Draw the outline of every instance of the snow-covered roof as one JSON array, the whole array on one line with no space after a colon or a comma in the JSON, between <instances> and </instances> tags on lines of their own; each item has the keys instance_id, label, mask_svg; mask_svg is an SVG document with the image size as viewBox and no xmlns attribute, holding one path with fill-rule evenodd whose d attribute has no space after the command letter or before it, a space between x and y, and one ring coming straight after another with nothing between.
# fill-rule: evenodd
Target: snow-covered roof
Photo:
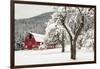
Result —
<instances>
[{"instance_id":1,"label":"snow-covered roof","mask_svg":"<svg viewBox=\"0 0 100 69\"><path fill-rule=\"evenodd\" d=\"M33 35L34 35L35 40L39 42L44 42L44 35L35 33L30 33Z\"/></svg>"}]
</instances>

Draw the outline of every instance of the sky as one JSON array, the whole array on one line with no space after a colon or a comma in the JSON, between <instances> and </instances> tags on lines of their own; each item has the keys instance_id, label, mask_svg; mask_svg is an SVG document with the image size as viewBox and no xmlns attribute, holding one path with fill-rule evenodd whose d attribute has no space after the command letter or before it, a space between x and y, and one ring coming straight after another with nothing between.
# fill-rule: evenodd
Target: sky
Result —
<instances>
[{"instance_id":1,"label":"sky","mask_svg":"<svg viewBox=\"0 0 100 69\"><path fill-rule=\"evenodd\" d=\"M30 4L32 5L26 4L15 4L15 19L20 19L33 17L38 15L41 14L48 12L54 11L53 10L53 6L39 5L34 5Z\"/></svg>"}]
</instances>

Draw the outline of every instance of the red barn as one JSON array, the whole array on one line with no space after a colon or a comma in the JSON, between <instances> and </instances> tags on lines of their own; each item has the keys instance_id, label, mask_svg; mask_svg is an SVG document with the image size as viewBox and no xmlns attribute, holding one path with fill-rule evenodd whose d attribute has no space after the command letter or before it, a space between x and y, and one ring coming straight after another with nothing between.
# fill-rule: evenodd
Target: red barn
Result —
<instances>
[{"instance_id":1,"label":"red barn","mask_svg":"<svg viewBox=\"0 0 100 69\"><path fill-rule=\"evenodd\" d=\"M38 46L41 45L39 44L44 42L44 35L35 33L31 33L34 37Z\"/></svg>"},{"instance_id":2,"label":"red barn","mask_svg":"<svg viewBox=\"0 0 100 69\"><path fill-rule=\"evenodd\" d=\"M24 44L25 44L24 48L25 46L25 49L29 49L38 48L38 47L40 44L41 43L45 42L43 41L44 35L33 33L28 33L30 34L26 36L25 39ZM30 37L31 35L31 39Z\"/></svg>"},{"instance_id":3,"label":"red barn","mask_svg":"<svg viewBox=\"0 0 100 69\"><path fill-rule=\"evenodd\" d=\"M25 37L24 46L25 44L24 48L27 49L39 48L40 45L44 43L44 35L35 33L28 33L30 34ZM51 49L56 48L56 44L45 44L47 45L47 49ZM31 34L31 39L29 39L29 37Z\"/></svg>"}]
</instances>

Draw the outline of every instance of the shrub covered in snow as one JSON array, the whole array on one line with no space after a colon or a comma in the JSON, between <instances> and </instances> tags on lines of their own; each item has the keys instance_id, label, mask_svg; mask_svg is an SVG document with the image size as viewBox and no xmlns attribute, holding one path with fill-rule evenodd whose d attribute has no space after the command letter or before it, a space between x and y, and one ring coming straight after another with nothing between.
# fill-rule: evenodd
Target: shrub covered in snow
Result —
<instances>
[{"instance_id":1,"label":"shrub covered in snow","mask_svg":"<svg viewBox=\"0 0 100 69\"><path fill-rule=\"evenodd\" d=\"M89 29L86 33L82 34L78 37L77 44L77 46L80 50L83 46L84 47L87 49L94 48L94 30L93 29Z\"/></svg>"}]
</instances>

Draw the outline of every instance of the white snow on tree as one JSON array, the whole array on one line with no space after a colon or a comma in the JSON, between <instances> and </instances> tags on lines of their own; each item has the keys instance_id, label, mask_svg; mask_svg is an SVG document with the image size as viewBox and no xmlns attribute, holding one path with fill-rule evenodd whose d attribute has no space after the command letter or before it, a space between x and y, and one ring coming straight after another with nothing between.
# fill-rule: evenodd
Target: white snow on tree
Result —
<instances>
[{"instance_id":1,"label":"white snow on tree","mask_svg":"<svg viewBox=\"0 0 100 69\"><path fill-rule=\"evenodd\" d=\"M45 32L46 30L45 37L46 35L45 40L46 43L55 44L60 44L60 40L61 42L63 38L61 37L64 36L64 40L66 40L69 44L69 39L68 41L69 37L68 39L68 34L63 27L61 23L59 15L61 15L61 9L60 9L59 13L57 9L56 12L55 12L51 15L52 17L53 18L48 21L50 22L47 22L47 26ZM61 8L62 8L62 7L61 6Z\"/></svg>"},{"instance_id":2,"label":"white snow on tree","mask_svg":"<svg viewBox=\"0 0 100 69\"><path fill-rule=\"evenodd\" d=\"M92 32L88 29L92 29L93 27L94 20L92 19L94 18L93 15L93 8L92 11L91 10L91 8L82 8L78 7L80 8L74 7L66 7L68 8L64 7L56 7L54 14L52 16L52 20L51 18L47 24L46 32L46 36L49 36L48 41L58 43L56 42L60 42L61 44L60 35L64 32L60 31L60 30L62 30L68 34L70 34L66 36L64 33L64 35L61 36L61 37L64 36L64 38L67 37L67 39L70 39L70 44L71 42L72 44L70 45L74 45L76 47L74 48L79 47L81 48L84 44L84 41L82 40L87 39L87 42L91 43L84 46L87 47L85 46L90 46L90 45L93 40L89 42L87 36L83 38L82 36L84 36L84 33L88 34L86 33L87 31ZM90 38L92 37L90 34ZM53 32L50 31L53 30ZM49 33L50 35L47 34ZM91 12L89 12L90 10ZM59 30L60 32L59 34ZM58 34L59 36L57 36ZM70 35L70 38L69 37Z\"/></svg>"}]
</instances>

